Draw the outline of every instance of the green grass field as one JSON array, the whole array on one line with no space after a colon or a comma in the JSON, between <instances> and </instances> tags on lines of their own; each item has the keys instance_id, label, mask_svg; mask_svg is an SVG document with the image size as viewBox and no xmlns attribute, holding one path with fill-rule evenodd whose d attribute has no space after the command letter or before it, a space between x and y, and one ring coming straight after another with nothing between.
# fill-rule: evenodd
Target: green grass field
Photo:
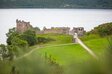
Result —
<instances>
[{"instance_id":1,"label":"green grass field","mask_svg":"<svg viewBox=\"0 0 112 74\"><path fill-rule=\"evenodd\" d=\"M44 66L45 64L44 65L45 61L45 54L46 52L48 57L51 56L51 59L59 64L63 67L67 67L66 68L70 65L77 62L78 64L79 62L79 64L84 62L90 59L91 58L93 57L84 49L78 44L62 45L59 44L65 44L72 43L72 36L66 35L55 35L49 34L51 35L41 35L39 36L49 37L54 39L56 40L45 44L44 44L41 46L42 48L36 50L26 57L23 58L19 60L15 61L14 65L16 65L19 71L20 69L21 73L22 74L37 74L39 73L38 70L41 72L41 71L44 72L41 70L45 70ZM53 46L55 45L61 45L59 46ZM36 48L36 46L31 48L34 48L32 49Z\"/></svg>"},{"instance_id":2,"label":"green grass field","mask_svg":"<svg viewBox=\"0 0 112 74\"><path fill-rule=\"evenodd\" d=\"M49 45L60 44L71 43L72 41L72 36L68 35L58 34L39 34L41 35L37 35L37 37L42 37L54 39L54 41L49 42L43 45Z\"/></svg>"},{"instance_id":3,"label":"green grass field","mask_svg":"<svg viewBox=\"0 0 112 74\"><path fill-rule=\"evenodd\" d=\"M85 61L89 58L91 57L86 50L85 50L78 44L75 44L71 45L60 46L48 47L40 49L39 53L43 56L45 56L45 54L46 52L48 57L51 56L51 58L57 60L55 61L62 65L69 65L73 62L75 61L76 62L80 62Z\"/></svg>"},{"instance_id":4,"label":"green grass field","mask_svg":"<svg viewBox=\"0 0 112 74\"><path fill-rule=\"evenodd\" d=\"M77 44L75 45L60 46L58 47L49 47L38 49L34 52L26 57L23 58L19 60L15 61L14 66L15 64L18 69L19 71L20 69L21 74L27 74L25 73L30 74L39 74L39 72L37 71L43 72L43 70L48 69L45 67L49 67L44 65L46 65L45 62L45 56L44 56L47 51L47 54L48 56L51 55L51 59L55 61L63 67L67 67L66 68L70 66L68 65L70 65L77 62L78 64L79 62L79 64L84 62L93 57L89 55L88 52L87 52L79 45Z\"/></svg>"},{"instance_id":5,"label":"green grass field","mask_svg":"<svg viewBox=\"0 0 112 74\"><path fill-rule=\"evenodd\" d=\"M11 70L11 66L15 65L18 72L19 70L19 74L49 74L49 71L52 71L50 67L46 64L45 55L46 54L48 58L50 57L51 59L60 65L64 68L67 68L68 69L70 65L75 64L73 63L82 64L84 62L86 62L94 58L84 49L78 44L62 45L59 44L67 44L72 43L72 36L67 35L51 34L45 34L43 35L39 35L37 36L42 37L51 38L55 40L50 42L49 42L45 44L42 44L36 45L32 47L29 48L32 50L37 49L30 54L18 60L13 61L10 63L8 63L8 67L5 72L9 72ZM98 55L99 55L104 52L105 47L107 43L106 38L101 38L97 36L91 36L89 37L85 37L81 38L84 43L89 47ZM56 46L56 45L60 45L61 46ZM40 47L41 45L41 48L36 48L39 47ZM21 56L23 56L22 54ZM52 72L51 74L53 74Z\"/></svg>"}]
</instances>

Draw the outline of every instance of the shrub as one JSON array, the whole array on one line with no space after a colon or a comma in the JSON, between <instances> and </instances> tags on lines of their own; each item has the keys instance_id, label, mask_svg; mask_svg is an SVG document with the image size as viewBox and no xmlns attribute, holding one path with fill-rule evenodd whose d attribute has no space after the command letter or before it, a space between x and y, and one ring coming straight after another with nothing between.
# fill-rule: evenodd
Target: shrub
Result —
<instances>
[{"instance_id":1,"label":"shrub","mask_svg":"<svg viewBox=\"0 0 112 74\"><path fill-rule=\"evenodd\" d=\"M30 46L35 45L37 43L37 39L35 31L29 30L27 30L27 31L23 33L20 37L22 38L20 39L26 40Z\"/></svg>"},{"instance_id":2,"label":"shrub","mask_svg":"<svg viewBox=\"0 0 112 74\"><path fill-rule=\"evenodd\" d=\"M51 41L55 40L54 39L42 37L38 37L38 43L45 43Z\"/></svg>"}]
</instances>

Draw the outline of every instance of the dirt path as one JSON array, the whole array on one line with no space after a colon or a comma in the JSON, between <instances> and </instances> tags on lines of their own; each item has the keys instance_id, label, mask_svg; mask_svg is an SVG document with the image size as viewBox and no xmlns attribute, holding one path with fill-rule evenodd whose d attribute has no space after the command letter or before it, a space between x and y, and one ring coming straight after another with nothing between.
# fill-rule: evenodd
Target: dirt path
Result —
<instances>
[{"instance_id":1,"label":"dirt path","mask_svg":"<svg viewBox=\"0 0 112 74\"><path fill-rule=\"evenodd\" d=\"M38 48L33 49L27 53L26 53L23 55L17 58L14 59L17 60L18 60L23 58L29 55L36 50L40 48L41 47L36 47Z\"/></svg>"},{"instance_id":2,"label":"dirt path","mask_svg":"<svg viewBox=\"0 0 112 74\"><path fill-rule=\"evenodd\" d=\"M77 40L75 41L80 44L86 51L96 59L98 59L98 58L94 52L89 48L79 39L77 35L76 35L73 37Z\"/></svg>"},{"instance_id":3,"label":"dirt path","mask_svg":"<svg viewBox=\"0 0 112 74\"><path fill-rule=\"evenodd\" d=\"M22 58L26 57L36 50L41 48L52 47L56 47L61 46L72 45L76 43L68 43L66 44L61 44L55 45L43 46L39 46L33 49L27 53L15 59L16 60L22 59Z\"/></svg>"}]
</instances>

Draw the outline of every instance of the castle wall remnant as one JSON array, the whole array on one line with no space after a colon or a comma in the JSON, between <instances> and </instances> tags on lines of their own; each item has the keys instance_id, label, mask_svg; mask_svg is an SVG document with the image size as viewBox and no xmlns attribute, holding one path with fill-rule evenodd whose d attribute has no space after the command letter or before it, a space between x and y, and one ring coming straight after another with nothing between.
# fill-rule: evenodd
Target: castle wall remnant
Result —
<instances>
[{"instance_id":1,"label":"castle wall remnant","mask_svg":"<svg viewBox=\"0 0 112 74\"><path fill-rule=\"evenodd\" d=\"M54 27L48 28L44 27L43 30L39 30L35 32L38 34L46 34L50 33L61 34L65 34L74 35L76 32L78 36L83 36L85 32L85 31L83 27L73 27L73 28L71 31L69 27ZM27 30L31 29L35 31L31 24L29 23L31 22L26 22L22 20L22 21L17 19L16 22L16 28L17 32L23 33L24 32Z\"/></svg>"},{"instance_id":2,"label":"castle wall remnant","mask_svg":"<svg viewBox=\"0 0 112 74\"><path fill-rule=\"evenodd\" d=\"M16 31L22 33L26 31L27 30L32 29L32 27L30 23L31 22L26 22L22 20L22 21L17 19L16 22Z\"/></svg>"},{"instance_id":3,"label":"castle wall remnant","mask_svg":"<svg viewBox=\"0 0 112 74\"><path fill-rule=\"evenodd\" d=\"M70 28L68 27L52 27L49 29L45 27L43 29L43 33L45 34L50 33L63 34L69 34L69 32Z\"/></svg>"}]
</instances>

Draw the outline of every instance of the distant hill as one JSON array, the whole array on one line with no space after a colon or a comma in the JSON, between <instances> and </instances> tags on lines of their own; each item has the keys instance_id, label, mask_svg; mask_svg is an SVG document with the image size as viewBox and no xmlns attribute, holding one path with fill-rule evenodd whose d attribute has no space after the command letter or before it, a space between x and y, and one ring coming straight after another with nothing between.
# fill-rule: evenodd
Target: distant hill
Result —
<instances>
[{"instance_id":1,"label":"distant hill","mask_svg":"<svg viewBox=\"0 0 112 74\"><path fill-rule=\"evenodd\" d=\"M112 0L0 0L0 8L90 8L99 9L97 8L106 9L112 9Z\"/></svg>"}]
</instances>

